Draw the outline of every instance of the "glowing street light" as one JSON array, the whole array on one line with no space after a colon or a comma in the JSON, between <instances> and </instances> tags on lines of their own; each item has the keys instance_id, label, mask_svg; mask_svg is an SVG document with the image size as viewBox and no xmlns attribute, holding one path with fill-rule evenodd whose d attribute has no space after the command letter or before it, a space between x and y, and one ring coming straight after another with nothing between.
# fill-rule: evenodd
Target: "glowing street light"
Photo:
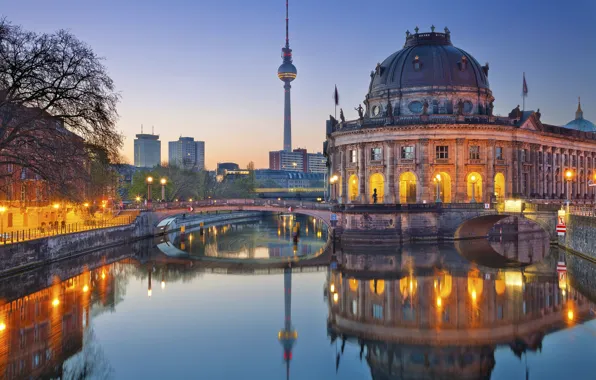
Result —
<instances>
[{"instance_id":1,"label":"glowing street light","mask_svg":"<svg viewBox=\"0 0 596 380\"><path fill-rule=\"evenodd\" d=\"M476 203L475 194L475 187L478 179L477 178L475 175L471 175L470 180L472 184L472 196L471 203Z\"/></svg>"},{"instance_id":2,"label":"glowing street light","mask_svg":"<svg viewBox=\"0 0 596 380\"><path fill-rule=\"evenodd\" d=\"M3 215L6 211L7 210L6 207L2 206L0 206L0 239L4 239L3 230Z\"/></svg>"},{"instance_id":3,"label":"glowing street light","mask_svg":"<svg viewBox=\"0 0 596 380\"><path fill-rule=\"evenodd\" d=\"M147 186L147 201L150 202L151 200L151 186L153 182L153 177L149 176L146 178Z\"/></svg>"},{"instance_id":4,"label":"glowing street light","mask_svg":"<svg viewBox=\"0 0 596 380\"><path fill-rule=\"evenodd\" d=\"M165 186L167 182L168 181L164 178L161 178L160 182L161 184L161 188L162 192L161 197L162 201L165 201Z\"/></svg>"},{"instance_id":5,"label":"glowing street light","mask_svg":"<svg viewBox=\"0 0 596 380\"><path fill-rule=\"evenodd\" d=\"M568 169L565 173L565 179L567 182L567 200L566 200L568 208L569 208L571 196L570 195L570 189L571 183L573 180L574 175L573 171L569 170Z\"/></svg>"}]
</instances>

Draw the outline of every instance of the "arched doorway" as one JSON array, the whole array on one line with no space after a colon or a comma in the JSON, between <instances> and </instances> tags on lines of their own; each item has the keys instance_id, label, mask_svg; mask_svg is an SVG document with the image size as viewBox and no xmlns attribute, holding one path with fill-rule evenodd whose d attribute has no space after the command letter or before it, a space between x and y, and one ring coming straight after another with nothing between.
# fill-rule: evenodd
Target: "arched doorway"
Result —
<instances>
[{"instance_id":1,"label":"arched doorway","mask_svg":"<svg viewBox=\"0 0 596 380\"><path fill-rule=\"evenodd\" d=\"M348 200L351 202L355 201L358 195L358 180L357 176L353 174L349 177L348 190Z\"/></svg>"},{"instance_id":2,"label":"arched doorway","mask_svg":"<svg viewBox=\"0 0 596 380\"><path fill-rule=\"evenodd\" d=\"M417 187L417 183L416 176L411 172L405 172L400 175L399 181L399 185L400 203L416 203L417 200L416 195Z\"/></svg>"},{"instance_id":3,"label":"arched doorway","mask_svg":"<svg viewBox=\"0 0 596 380\"><path fill-rule=\"evenodd\" d=\"M384 192L384 176L380 173L375 173L370 176L369 181L369 202L374 204L374 193L376 188L377 199L376 203L383 204Z\"/></svg>"},{"instance_id":4,"label":"arched doorway","mask_svg":"<svg viewBox=\"0 0 596 380\"><path fill-rule=\"evenodd\" d=\"M494 178L494 195L496 199L498 202L502 202L504 200L505 194L505 178L503 174L501 173L497 173Z\"/></svg>"},{"instance_id":5,"label":"arched doorway","mask_svg":"<svg viewBox=\"0 0 596 380\"><path fill-rule=\"evenodd\" d=\"M467 185L467 193L468 201L473 202L482 202L483 198L482 189L483 189L482 182L482 178L480 174L476 172L472 172L467 175L466 181Z\"/></svg>"},{"instance_id":6,"label":"arched doorway","mask_svg":"<svg viewBox=\"0 0 596 380\"><path fill-rule=\"evenodd\" d=\"M436 201L437 197L437 180L439 184L438 189L441 202L447 203L451 203L452 199L451 192L451 179L448 173L444 172L434 173L433 180L433 184L434 188L432 193L433 193Z\"/></svg>"}]
</instances>

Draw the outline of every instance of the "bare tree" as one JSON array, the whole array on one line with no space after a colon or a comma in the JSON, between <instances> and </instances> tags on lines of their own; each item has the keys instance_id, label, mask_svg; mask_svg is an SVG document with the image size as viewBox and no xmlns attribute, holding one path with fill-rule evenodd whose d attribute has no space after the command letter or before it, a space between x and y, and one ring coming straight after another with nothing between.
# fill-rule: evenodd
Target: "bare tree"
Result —
<instances>
[{"instance_id":1,"label":"bare tree","mask_svg":"<svg viewBox=\"0 0 596 380\"><path fill-rule=\"evenodd\" d=\"M101 59L84 43L68 32L63 30L50 34L40 34L27 31L4 20L0 20L0 169L8 164L14 164L29 170L46 181L62 195L77 199L80 195L72 192L80 187L80 182L89 180L89 160L87 144L104 149L110 157L116 157L123 141L115 126L118 117L116 107L119 97ZM6 171L0 170L0 175L6 175Z\"/></svg>"}]
</instances>

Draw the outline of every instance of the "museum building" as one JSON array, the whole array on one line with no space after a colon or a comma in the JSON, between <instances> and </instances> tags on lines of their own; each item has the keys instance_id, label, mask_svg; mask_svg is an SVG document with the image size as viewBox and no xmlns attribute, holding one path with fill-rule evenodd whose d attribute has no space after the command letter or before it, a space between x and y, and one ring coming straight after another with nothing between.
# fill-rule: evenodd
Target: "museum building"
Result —
<instances>
[{"instance_id":1,"label":"museum building","mask_svg":"<svg viewBox=\"0 0 596 380\"><path fill-rule=\"evenodd\" d=\"M542 123L540 111L522 111L518 105L506 116L493 116L494 97L488 83L489 64L480 65L476 59L464 50L453 46L449 29L440 34L431 26L431 33L407 32L404 48L390 55L371 72L369 89L362 106L357 107L359 119L346 121L342 109L340 120L328 119L325 152L329 159L331 198L340 203L376 203L487 202L513 198L530 199L540 202L559 202L569 197L576 202L592 202L595 192L588 186L596 176L596 125L585 119L579 102L574 119L563 127Z\"/></svg>"}]
</instances>

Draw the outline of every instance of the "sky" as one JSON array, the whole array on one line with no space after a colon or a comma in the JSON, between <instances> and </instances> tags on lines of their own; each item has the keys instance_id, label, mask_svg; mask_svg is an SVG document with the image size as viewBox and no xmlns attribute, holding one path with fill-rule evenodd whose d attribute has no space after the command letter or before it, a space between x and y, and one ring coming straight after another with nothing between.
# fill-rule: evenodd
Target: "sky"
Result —
<instances>
[{"instance_id":1,"label":"sky","mask_svg":"<svg viewBox=\"0 0 596 380\"><path fill-rule=\"evenodd\" d=\"M167 143L186 135L206 142L206 168L214 170L218 162L236 162L243 167L253 160L257 168L268 166L268 152L283 148L283 84L276 75L281 59L281 49L285 42L285 0L112 0L92 1L70 0L0 0L0 15L28 30L44 32L66 29L88 44L102 57L121 97L117 127L126 137L123 149L124 157L132 164L134 135L144 126L145 134L153 129L162 142L162 160L167 159ZM355 108L365 97L370 79L369 74L376 64L403 47L406 31L419 26L422 33L434 25L440 30L449 27L453 44L471 54L482 64L490 63L489 81L495 98L495 114L505 115L521 102L522 75L525 71L529 90L525 109L541 109L543 123L562 125L573 119L580 95L585 119L596 122L596 0L542 1L491 1L313 0L290 0L290 43L298 76L292 84L292 142L294 148L302 147L315 152L321 151L325 135L325 120L334 113L333 94L335 84L339 88L340 104L349 120L358 116Z\"/></svg>"}]
</instances>

